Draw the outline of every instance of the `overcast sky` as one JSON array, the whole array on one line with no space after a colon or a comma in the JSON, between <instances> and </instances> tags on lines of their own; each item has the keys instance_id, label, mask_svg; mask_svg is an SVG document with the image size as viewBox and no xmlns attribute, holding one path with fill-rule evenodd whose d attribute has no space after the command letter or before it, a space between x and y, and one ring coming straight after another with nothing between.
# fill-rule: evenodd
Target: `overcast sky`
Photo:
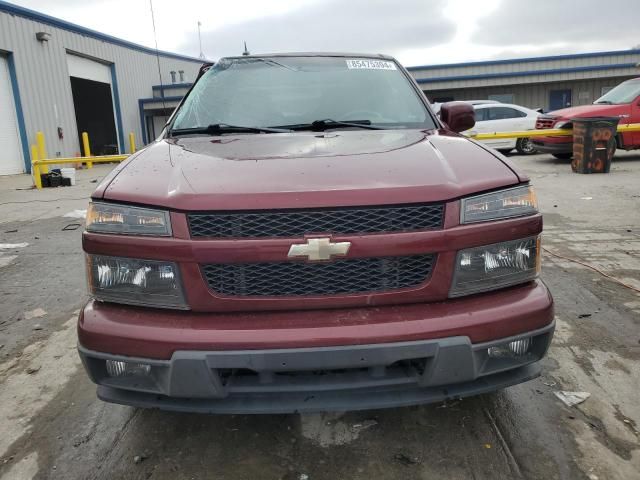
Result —
<instances>
[{"instance_id":1,"label":"overcast sky","mask_svg":"<svg viewBox=\"0 0 640 480\"><path fill-rule=\"evenodd\" d=\"M241 54L245 39L252 53L291 51L355 51L365 53L387 53L395 56L406 66L632 48L640 44L640 0L575 0L569 1L545 0L360 0L153 0L159 49L198 57L199 51L197 21L202 23L202 50L207 58L215 60L222 56ZM146 46L154 46L149 0L12 0L17 4Z\"/></svg>"}]
</instances>

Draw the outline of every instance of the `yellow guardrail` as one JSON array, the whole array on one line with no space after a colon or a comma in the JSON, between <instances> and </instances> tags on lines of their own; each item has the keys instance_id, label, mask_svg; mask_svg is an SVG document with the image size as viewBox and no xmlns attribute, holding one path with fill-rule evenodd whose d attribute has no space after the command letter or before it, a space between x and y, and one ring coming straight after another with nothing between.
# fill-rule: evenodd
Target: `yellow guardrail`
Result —
<instances>
[{"instance_id":1,"label":"yellow guardrail","mask_svg":"<svg viewBox=\"0 0 640 480\"><path fill-rule=\"evenodd\" d=\"M95 156L91 155L88 133L84 132L81 133L84 153L83 157L47 158L46 145L43 132L36 132L36 145L31 145L32 167L32 174L34 185L37 189L42 189L42 183L41 174L48 173L48 165L57 165L86 163L88 168L92 168L94 163L107 163L120 162L128 158L130 154L126 154ZM135 138L134 134L130 132L129 137L130 153L135 153L136 149Z\"/></svg>"},{"instance_id":2,"label":"yellow guardrail","mask_svg":"<svg viewBox=\"0 0 640 480\"><path fill-rule=\"evenodd\" d=\"M98 156L91 156L89 139L87 132L82 132L82 139L84 156L80 157L58 158L47 158L46 144L43 132L36 132L36 145L31 145L32 167L32 174L35 187L41 190L41 174L48 173L48 165L87 163L87 168L92 168L93 163L103 163L120 162L128 158L129 154ZM467 135L477 140L483 140L513 138L527 138L557 136L573 136L573 129L544 129L535 130L473 134ZM640 132L640 124L624 124L617 127L618 133L631 132ZM136 153L136 147L134 133L129 133L130 153Z\"/></svg>"},{"instance_id":3,"label":"yellow guardrail","mask_svg":"<svg viewBox=\"0 0 640 480\"><path fill-rule=\"evenodd\" d=\"M573 136L573 129L542 129L540 130L531 130L523 131L505 132L483 133L468 135L471 138L478 140L505 139L508 138L529 138L555 136ZM640 132L640 124L625 124L623 125L618 125L617 131L620 133L629 132Z\"/></svg>"}]
</instances>

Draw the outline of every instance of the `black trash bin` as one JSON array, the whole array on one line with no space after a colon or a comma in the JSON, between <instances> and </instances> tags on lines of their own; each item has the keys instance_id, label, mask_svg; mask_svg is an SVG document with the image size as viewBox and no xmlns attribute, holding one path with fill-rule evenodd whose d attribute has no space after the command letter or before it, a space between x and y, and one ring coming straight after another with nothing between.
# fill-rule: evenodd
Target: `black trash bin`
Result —
<instances>
[{"instance_id":1,"label":"black trash bin","mask_svg":"<svg viewBox=\"0 0 640 480\"><path fill-rule=\"evenodd\" d=\"M572 118L573 130L573 151L572 170L577 173L609 173L612 159L616 148L616 134L619 117L593 117L589 118Z\"/></svg>"}]
</instances>

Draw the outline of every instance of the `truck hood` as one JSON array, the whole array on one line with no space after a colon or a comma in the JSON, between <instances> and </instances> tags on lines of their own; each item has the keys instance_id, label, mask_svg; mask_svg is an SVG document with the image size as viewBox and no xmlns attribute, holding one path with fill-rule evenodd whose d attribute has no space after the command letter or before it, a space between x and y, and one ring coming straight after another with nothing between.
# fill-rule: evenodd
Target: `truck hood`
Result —
<instances>
[{"instance_id":1,"label":"truck hood","mask_svg":"<svg viewBox=\"0 0 640 480\"><path fill-rule=\"evenodd\" d=\"M567 108L549 112L543 116L551 116L564 119L579 118L599 116L619 116L628 113L629 105L625 104L621 105L608 105L604 104L600 105L592 104Z\"/></svg>"},{"instance_id":2,"label":"truck hood","mask_svg":"<svg viewBox=\"0 0 640 480\"><path fill-rule=\"evenodd\" d=\"M176 210L227 210L387 204L442 201L518 183L527 177L518 176L508 162L473 141L446 131L397 130L389 131L350 131L333 132L301 132L277 134L232 135L209 137L185 137L159 140L131 158L100 185L94 194L94 198L161 206Z\"/></svg>"}]
</instances>

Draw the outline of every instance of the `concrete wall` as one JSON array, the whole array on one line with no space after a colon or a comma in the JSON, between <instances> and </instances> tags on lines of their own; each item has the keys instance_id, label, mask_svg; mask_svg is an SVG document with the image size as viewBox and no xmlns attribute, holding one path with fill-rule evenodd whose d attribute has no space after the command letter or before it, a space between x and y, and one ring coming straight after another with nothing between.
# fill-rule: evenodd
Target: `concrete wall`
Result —
<instances>
[{"instance_id":1,"label":"concrete wall","mask_svg":"<svg viewBox=\"0 0 640 480\"><path fill-rule=\"evenodd\" d=\"M130 44L126 42L94 32L97 35L82 34L65 27L65 23L50 17L27 18L15 13L16 7L0 1L0 50L8 53L12 60L18 85L27 139L30 145L35 143L35 132L40 130L45 133L49 156L74 156L79 150L77 130L66 56L69 51L111 65L117 84L122 130L119 134L128 150L127 132L135 132L137 142L141 143L141 126L138 99L153 96L152 86L159 83L157 59L152 50ZM194 81L202 61L165 53L160 56L160 66L164 83L170 83L169 71L185 70L185 81ZM48 42L36 41L36 33L41 31L52 34ZM64 139L58 140L57 127L63 127Z\"/></svg>"}]
</instances>

